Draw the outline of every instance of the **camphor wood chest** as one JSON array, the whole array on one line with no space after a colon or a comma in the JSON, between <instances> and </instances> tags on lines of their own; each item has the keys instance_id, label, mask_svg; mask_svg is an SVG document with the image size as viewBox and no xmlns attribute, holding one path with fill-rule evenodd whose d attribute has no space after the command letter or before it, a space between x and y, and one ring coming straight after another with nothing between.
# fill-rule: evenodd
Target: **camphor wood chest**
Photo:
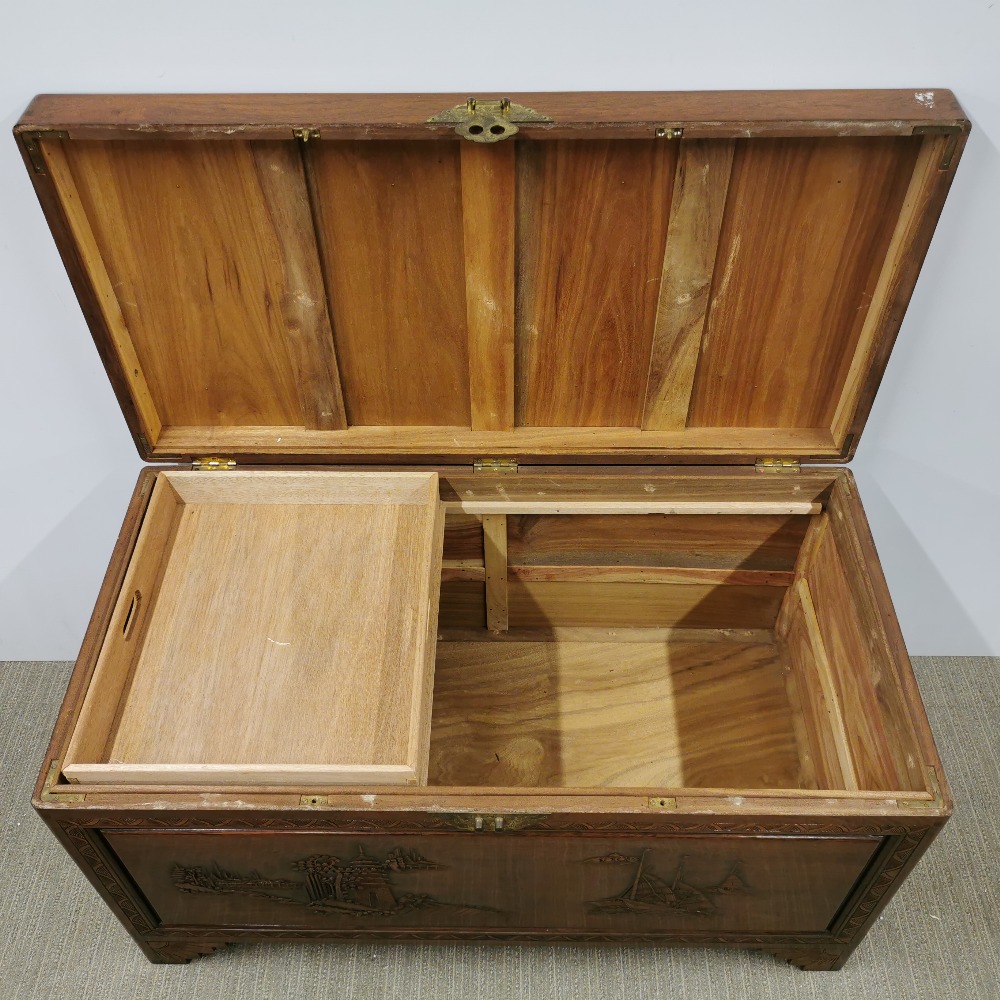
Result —
<instances>
[{"instance_id":1,"label":"camphor wood chest","mask_svg":"<svg viewBox=\"0 0 1000 1000\"><path fill-rule=\"evenodd\" d=\"M853 454L969 128L948 91L489 95L37 97L14 133L147 469L141 474L40 775L34 806L153 962L181 962L231 941L299 939L466 939L730 945L764 949L808 969L838 968L950 814L951 802L854 482L841 463Z\"/></svg>"}]
</instances>

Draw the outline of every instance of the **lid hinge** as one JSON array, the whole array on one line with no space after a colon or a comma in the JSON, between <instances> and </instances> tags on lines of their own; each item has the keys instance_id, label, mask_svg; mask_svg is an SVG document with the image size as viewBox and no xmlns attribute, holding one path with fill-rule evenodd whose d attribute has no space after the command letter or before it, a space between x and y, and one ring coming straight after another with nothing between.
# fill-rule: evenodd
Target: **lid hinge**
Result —
<instances>
[{"instance_id":1,"label":"lid hinge","mask_svg":"<svg viewBox=\"0 0 1000 1000\"><path fill-rule=\"evenodd\" d=\"M770 473L796 473L800 471L800 461L797 459L769 457L758 459L755 464L755 468L757 472Z\"/></svg>"},{"instance_id":2,"label":"lid hinge","mask_svg":"<svg viewBox=\"0 0 1000 1000\"><path fill-rule=\"evenodd\" d=\"M517 473L518 469L518 462L514 459L501 459L492 458L488 459L477 459L474 463L474 471L477 473Z\"/></svg>"},{"instance_id":3,"label":"lid hinge","mask_svg":"<svg viewBox=\"0 0 1000 1000\"><path fill-rule=\"evenodd\" d=\"M192 463L193 470L198 471L221 471L236 469L236 461L232 459L212 456L195 458Z\"/></svg>"}]
</instances>

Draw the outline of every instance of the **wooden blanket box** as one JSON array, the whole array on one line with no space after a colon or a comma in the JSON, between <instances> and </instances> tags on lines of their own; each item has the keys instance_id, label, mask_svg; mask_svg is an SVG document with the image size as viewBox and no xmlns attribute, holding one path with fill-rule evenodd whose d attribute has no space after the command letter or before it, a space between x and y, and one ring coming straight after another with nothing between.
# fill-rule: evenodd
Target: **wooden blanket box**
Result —
<instances>
[{"instance_id":1,"label":"wooden blanket box","mask_svg":"<svg viewBox=\"0 0 1000 1000\"><path fill-rule=\"evenodd\" d=\"M942 90L480 95L38 96L14 130L26 165L145 467L140 475L41 771L33 805L152 962L182 962L229 942L327 939L630 942L760 948L807 969L838 969L949 817L952 804L852 474L840 464L853 456L970 127L953 95Z\"/></svg>"}]
</instances>

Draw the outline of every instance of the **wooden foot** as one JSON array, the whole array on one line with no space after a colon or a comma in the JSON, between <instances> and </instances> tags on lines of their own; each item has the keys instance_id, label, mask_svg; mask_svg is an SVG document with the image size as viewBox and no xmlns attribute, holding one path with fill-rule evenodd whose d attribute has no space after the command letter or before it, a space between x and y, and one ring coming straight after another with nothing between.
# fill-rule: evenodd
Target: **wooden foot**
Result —
<instances>
[{"instance_id":1,"label":"wooden foot","mask_svg":"<svg viewBox=\"0 0 1000 1000\"><path fill-rule=\"evenodd\" d=\"M778 959L806 971L827 971L839 969L844 965L849 953L828 951L820 949L774 950L767 949L767 953L774 955Z\"/></svg>"},{"instance_id":2,"label":"wooden foot","mask_svg":"<svg viewBox=\"0 0 1000 1000\"><path fill-rule=\"evenodd\" d=\"M209 955L225 944L225 942L175 941L145 941L143 946L147 956L154 964L185 964L199 957Z\"/></svg>"}]
</instances>

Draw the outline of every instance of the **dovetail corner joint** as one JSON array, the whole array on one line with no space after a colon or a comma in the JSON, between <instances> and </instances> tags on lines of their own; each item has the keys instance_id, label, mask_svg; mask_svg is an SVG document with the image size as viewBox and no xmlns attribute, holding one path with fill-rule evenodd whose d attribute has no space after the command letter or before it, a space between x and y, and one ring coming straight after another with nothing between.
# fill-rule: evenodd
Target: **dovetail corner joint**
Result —
<instances>
[{"instance_id":1,"label":"dovetail corner joint","mask_svg":"<svg viewBox=\"0 0 1000 1000\"><path fill-rule=\"evenodd\" d=\"M511 137L519 131L518 125L530 122L551 122L552 119L529 108L512 102L508 98L492 101L481 101L471 96L465 104L443 111L427 120L428 124L454 124L456 133L471 141L479 143L494 143Z\"/></svg>"}]
</instances>

